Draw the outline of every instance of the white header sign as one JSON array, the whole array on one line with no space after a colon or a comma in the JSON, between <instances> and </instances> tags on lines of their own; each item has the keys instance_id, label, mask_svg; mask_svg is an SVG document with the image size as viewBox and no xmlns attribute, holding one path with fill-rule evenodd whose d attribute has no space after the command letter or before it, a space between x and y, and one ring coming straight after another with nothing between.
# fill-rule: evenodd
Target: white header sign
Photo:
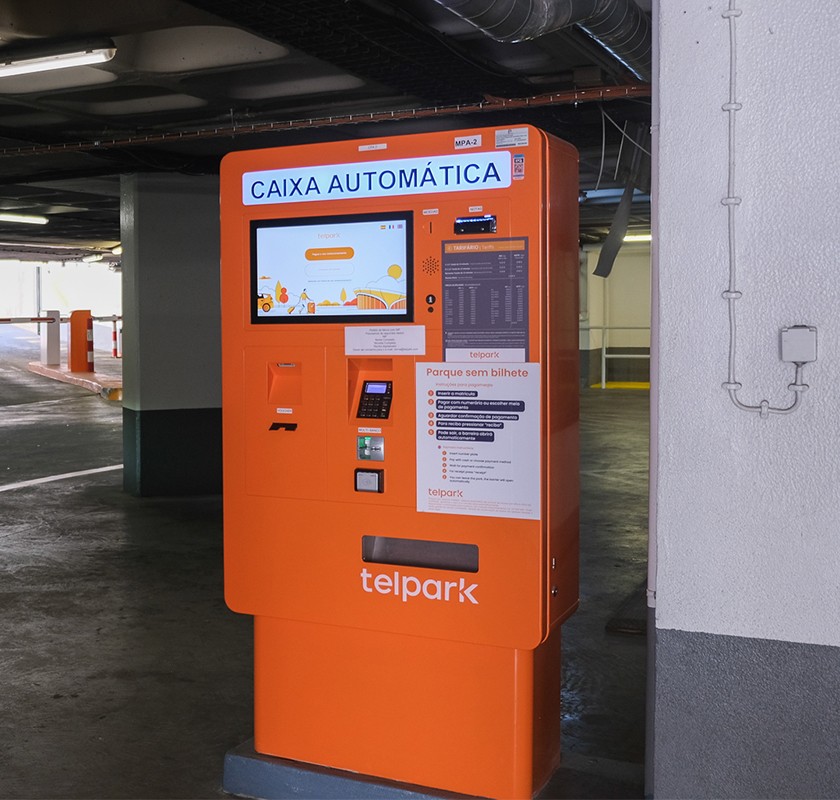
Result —
<instances>
[{"instance_id":1,"label":"white header sign","mask_svg":"<svg viewBox=\"0 0 840 800\"><path fill-rule=\"evenodd\" d=\"M250 205L438 193L506 188L511 185L511 154L507 151L462 153L440 156L313 166L248 172L243 175L243 205Z\"/></svg>"},{"instance_id":2,"label":"white header sign","mask_svg":"<svg viewBox=\"0 0 840 800\"><path fill-rule=\"evenodd\" d=\"M417 412L416 429L417 459L417 511L424 512L529 519L539 519L541 498L540 393L540 364L527 362L503 364L441 363L416 363Z\"/></svg>"}]
</instances>

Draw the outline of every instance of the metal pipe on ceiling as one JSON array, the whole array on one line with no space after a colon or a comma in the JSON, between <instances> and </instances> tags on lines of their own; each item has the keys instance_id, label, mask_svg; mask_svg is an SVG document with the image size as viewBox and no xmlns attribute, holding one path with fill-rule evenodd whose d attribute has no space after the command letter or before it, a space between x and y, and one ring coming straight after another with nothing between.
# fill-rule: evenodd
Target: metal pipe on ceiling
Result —
<instances>
[{"instance_id":1,"label":"metal pipe on ceiling","mask_svg":"<svg viewBox=\"0 0 840 800\"><path fill-rule=\"evenodd\" d=\"M492 112L524 110L552 105L579 104L651 96L651 86L647 84L629 84L620 86L603 86L561 91L524 98L502 98L488 97L483 101L475 103L350 114L292 120L239 123L217 127L132 135L125 137L61 143L0 148L0 158L103 151L111 149L179 143L200 139L232 138L249 134L278 133L291 129L334 127L347 125ZM1 183L19 182L25 178L16 176L12 179L0 180ZM60 173L56 173L54 179L60 178Z\"/></svg>"},{"instance_id":2,"label":"metal pipe on ceiling","mask_svg":"<svg viewBox=\"0 0 840 800\"><path fill-rule=\"evenodd\" d=\"M436 2L475 27L494 40L501 42L518 42L531 40L576 24L602 46L615 58L642 80L649 81L652 73L651 26L648 16L633 0L436 0Z\"/></svg>"}]
</instances>

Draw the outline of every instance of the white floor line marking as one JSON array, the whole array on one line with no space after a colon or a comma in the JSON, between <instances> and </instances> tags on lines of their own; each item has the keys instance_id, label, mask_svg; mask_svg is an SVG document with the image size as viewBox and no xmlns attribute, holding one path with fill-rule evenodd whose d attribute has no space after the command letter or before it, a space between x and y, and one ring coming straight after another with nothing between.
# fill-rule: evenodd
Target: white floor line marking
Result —
<instances>
[{"instance_id":1,"label":"white floor line marking","mask_svg":"<svg viewBox=\"0 0 840 800\"><path fill-rule=\"evenodd\" d=\"M123 464L116 465L49 476L0 486L0 492L4 492L52 482L67 479L123 469Z\"/></svg>"}]
</instances>

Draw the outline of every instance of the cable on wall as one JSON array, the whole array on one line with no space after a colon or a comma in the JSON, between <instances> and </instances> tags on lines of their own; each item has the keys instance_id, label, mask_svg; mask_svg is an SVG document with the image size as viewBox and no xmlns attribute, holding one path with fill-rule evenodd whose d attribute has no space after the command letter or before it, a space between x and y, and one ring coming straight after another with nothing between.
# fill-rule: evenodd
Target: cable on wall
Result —
<instances>
[{"instance_id":1,"label":"cable on wall","mask_svg":"<svg viewBox=\"0 0 840 800\"><path fill-rule=\"evenodd\" d=\"M787 386L793 394L792 402L787 407L773 407L766 399L755 405L744 403L737 396L743 385L736 380L736 341L737 337L736 302L743 295L736 287L736 211L742 200L735 192L736 113L742 108L736 97L736 58L737 54L736 21L743 11L735 7L736 0L729 0L729 8L721 13L729 25L730 60L728 101L721 107L728 115L728 171L727 194L721 201L728 213L728 248L729 280L728 287L721 295L728 303L729 332L728 379L722 385L737 408L744 411L758 413L762 419L767 419L770 414L789 414L798 408L802 395L809 387L802 380L803 364L816 359L816 329L808 326L799 326L783 329L781 342L782 360L795 364L794 382Z\"/></svg>"}]
</instances>

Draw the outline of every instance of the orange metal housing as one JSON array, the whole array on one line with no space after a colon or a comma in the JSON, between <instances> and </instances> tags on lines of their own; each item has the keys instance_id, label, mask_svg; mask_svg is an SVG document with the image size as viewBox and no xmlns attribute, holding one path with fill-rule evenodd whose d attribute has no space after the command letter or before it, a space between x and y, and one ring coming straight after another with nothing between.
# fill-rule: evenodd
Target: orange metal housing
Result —
<instances>
[{"instance_id":1,"label":"orange metal housing","mask_svg":"<svg viewBox=\"0 0 840 800\"><path fill-rule=\"evenodd\" d=\"M239 152L225 157L221 173L225 562L225 598L234 611L255 615L255 747L261 753L458 792L493 797L531 797L559 764L560 624L578 605L578 335L577 154L571 146L526 125L514 129L486 128ZM508 248L527 251L527 358L501 366L537 372L539 440L526 440L511 456L535 464L537 511L516 517L516 482L497 488L504 515L448 508L445 513L419 509L418 492L430 481L417 454L429 411L417 381L426 363L468 369L490 365L447 360L443 338L456 289L444 285L446 269L456 270L463 246L503 256ZM282 276L252 274L252 223L311 220L402 212L412 229L407 298L389 290L365 289L363 302L341 294L353 314L387 307L407 314L361 323L318 316L317 281L292 296ZM366 197L326 192L328 169L315 182L271 186L270 179L338 165L372 174L384 164L397 176L396 163L419 170L403 193L389 196L390 174ZM511 164L507 186L420 186L423 166L462 156L459 165L483 158ZM477 557L474 565L363 560L363 536L405 541L419 550L463 546ZM394 392L388 417L375 420L356 418L364 381L390 382ZM355 251L330 241L307 248L305 271L326 261L339 274ZM386 443L382 461L360 459L359 436L372 431ZM395 334L365 352L345 337L385 326ZM495 217L496 232L454 234L454 220ZM359 468L376 474L382 491L359 491L354 477ZM293 254L279 251L274 261L292 265ZM296 320L265 320L281 310Z\"/></svg>"}]
</instances>

